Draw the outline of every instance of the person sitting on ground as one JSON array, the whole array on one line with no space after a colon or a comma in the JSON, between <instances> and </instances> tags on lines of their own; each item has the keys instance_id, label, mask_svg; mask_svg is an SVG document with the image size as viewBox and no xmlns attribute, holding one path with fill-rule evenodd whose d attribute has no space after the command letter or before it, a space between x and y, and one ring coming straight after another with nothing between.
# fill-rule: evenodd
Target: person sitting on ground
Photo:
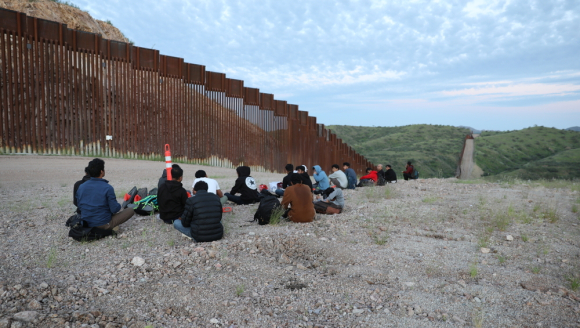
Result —
<instances>
[{"instance_id":1,"label":"person sitting on ground","mask_svg":"<svg viewBox=\"0 0 580 328\"><path fill-rule=\"evenodd\" d=\"M202 181L206 182L208 185L208 192L211 193L216 194L220 199L221 204L223 205L227 202L228 198L225 196L221 190L217 181L213 179L208 178L207 173L203 170L198 170L195 174L195 179L192 185L192 189L196 184L197 182ZM195 195L195 191L193 191L194 196Z\"/></svg>"},{"instance_id":2,"label":"person sitting on ground","mask_svg":"<svg viewBox=\"0 0 580 328\"><path fill-rule=\"evenodd\" d=\"M331 168L332 172L328 177L332 183L333 184L338 188L344 189L348 187L348 181L346 176L345 173L339 170L339 165L337 164L333 164Z\"/></svg>"},{"instance_id":3,"label":"person sitting on ground","mask_svg":"<svg viewBox=\"0 0 580 328\"><path fill-rule=\"evenodd\" d=\"M284 196L284 191L287 187L291 185L291 183L290 178L293 173L295 167L291 164L287 164L285 167L287 174L283 179L282 182L282 188L279 188L275 190L276 195L280 196Z\"/></svg>"},{"instance_id":4,"label":"person sitting on ground","mask_svg":"<svg viewBox=\"0 0 580 328\"><path fill-rule=\"evenodd\" d=\"M377 171L372 170L369 166L366 170L367 175L361 177L358 185L356 186L359 187L370 186L374 186L375 182L376 182L378 177L377 175Z\"/></svg>"},{"instance_id":5,"label":"person sitting on ground","mask_svg":"<svg viewBox=\"0 0 580 328\"><path fill-rule=\"evenodd\" d=\"M251 204L259 201L259 193L257 190L257 185L253 177L250 176L251 171L249 166L238 166L236 170L238 177L233 188L231 189L230 193L226 193L225 196L231 201L239 205ZM240 193L242 196L236 196L235 193Z\"/></svg>"},{"instance_id":6,"label":"person sitting on ground","mask_svg":"<svg viewBox=\"0 0 580 328\"><path fill-rule=\"evenodd\" d=\"M165 169L163 169L162 176L159 178L158 183L158 187L156 188L160 189L161 185L165 183L167 180L167 170ZM172 168L176 166L180 166L177 164L172 164Z\"/></svg>"},{"instance_id":7,"label":"person sitting on ground","mask_svg":"<svg viewBox=\"0 0 580 328\"><path fill-rule=\"evenodd\" d=\"M310 176L307 174L305 166L301 165L296 168L298 173L302 179L302 183L307 186L308 186L311 192L312 192L313 188L312 182Z\"/></svg>"},{"instance_id":8,"label":"person sitting on ground","mask_svg":"<svg viewBox=\"0 0 580 328\"><path fill-rule=\"evenodd\" d=\"M218 240L223 237L223 226L221 222L223 210L219 197L215 194L208 192L208 184L204 181L199 181L194 185L195 197L190 197L186 202L184 211L180 218L173 222L174 228L179 231L185 236L192 239L197 242L210 242Z\"/></svg>"},{"instance_id":9,"label":"person sitting on ground","mask_svg":"<svg viewBox=\"0 0 580 328\"><path fill-rule=\"evenodd\" d=\"M343 166L344 172L347 178L348 184L347 189L355 189L357 182L357 176L355 171L351 168L350 167L350 163L344 161Z\"/></svg>"},{"instance_id":10,"label":"person sitting on ground","mask_svg":"<svg viewBox=\"0 0 580 328\"><path fill-rule=\"evenodd\" d=\"M385 173L383 170L383 165L381 164L377 164L377 178L376 185L379 186L384 186L386 182L385 179Z\"/></svg>"},{"instance_id":11,"label":"person sitting on ground","mask_svg":"<svg viewBox=\"0 0 580 328\"><path fill-rule=\"evenodd\" d=\"M101 229L110 230L129 220L134 215L134 209L128 208L121 211L121 206L117 201L114 189L103 177L105 176L105 162L98 157L89 162L88 168L88 172L91 178L80 186L76 194L76 198L78 206L81 211L81 219L85 221L89 227L96 227Z\"/></svg>"},{"instance_id":12,"label":"person sitting on ground","mask_svg":"<svg viewBox=\"0 0 580 328\"><path fill-rule=\"evenodd\" d=\"M172 224L177 219L178 219L183 212L188 196L187 192L183 187L182 183L183 177L183 171L178 164L173 164L171 172L172 180L168 180L159 187L157 196L159 211L159 217L165 224Z\"/></svg>"},{"instance_id":13,"label":"person sitting on ground","mask_svg":"<svg viewBox=\"0 0 580 328\"><path fill-rule=\"evenodd\" d=\"M336 214L341 213L344 206L344 198L342 190L338 188L328 188L322 192L323 200L315 201L314 206L317 213L328 214ZM334 210L328 210L329 207Z\"/></svg>"},{"instance_id":14,"label":"person sitting on ground","mask_svg":"<svg viewBox=\"0 0 580 328\"><path fill-rule=\"evenodd\" d=\"M331 186L330 185L329 180L326 174L321 168L319 165L317 165L313 166L314 173L313 171L313 176L316 182L313 186L314 188L320 190L318 191L322 191L326 189Z\"/></svg>"},{"instance_id":15,"label":"person sitting on ground","mask_svg":"<svg viewBox=\"0 0 580 328\"><path fill-rule=\"evenodd\" d=\"M386 166L386 170L384 174L386 183L396 183L397 181L397 177L395 172L392 168L390 164L387 164Z\"/></svg>"},{"instance_id":16,"label":"person sitting on ground","mask_svg":"<svg viewBox=\"0 0 580 328\"><path fill-rule=\"evenodd\" d=\"M73 203L76 207L77 205L77 213L79 214L81 213L77 203L76 194L80 185L81 185L87 181L90 180L90 176L88 172L88 167L85 167L84 172L85 170L85 176L80 180L76 182L75 183L73 187Z\"/></svg>"},{"instance_id":17,"label":"person sitting on ground","mask_svg":"<svg viewBox=\"0 0 580 328\"><path fill-rule=\"evenodd\" d=\"M413 174L414 168L410 161L408 161L406 167L405 171L402 171L404 179L404 180L408 181L409 177L410 179L414 179Z\"/></svg>"},{"instance_id":18,"label":"person sitting on ground","mask_svg":"<svg viewBox=\"0 0 580 328\"><path fill-rule=\"evenodd\" d=\"M282 206L287 210L284 216L288 216L292 222L313 222L315 215L314 205L312 201L312 196L311 189L302 183L303 179L298 173L293 173L291 176L291 181L292 185L285 190Z\"/></svg>"}]
</instances>

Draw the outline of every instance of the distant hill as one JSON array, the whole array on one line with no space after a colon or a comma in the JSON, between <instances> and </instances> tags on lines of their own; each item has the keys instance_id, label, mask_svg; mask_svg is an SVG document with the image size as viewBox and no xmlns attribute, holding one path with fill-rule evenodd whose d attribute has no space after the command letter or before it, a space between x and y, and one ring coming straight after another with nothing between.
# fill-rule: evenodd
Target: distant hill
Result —
<instances>
[{"instance_id":1,"label":"distant hill","mask_svg":"<svg viewBox=\"0 0 580 328\"><path fill-rule=\"evenodd\" d=\"M337 125L326 127L329 129L358 152L374 163L391 164L401 180L406 161L412 161L422 177L454 177L465 136L471 133L469 129L450 126L422 124L424 125L411 125L399 127L370 127Z\"/></svg>"},{"instance_id":2,"label":"distant hill","mask_svg":"<svg viewBox=\"0 0 580 328\"><path fill-rule=\"evenodd\" d=\"M580 126L576 126L568 128L566 130L576 131L580 131Z\"/></svg>"},{"instance_id":3,"label":"distant hill","mask_svg":"<svg viewBox=\"0 0 580 328\"><path fill-rule=\"evenodd\" d=\"M573 131L538 126L515 131L499 132L492 132L484 131L475 141L475 162L484 171L484 175L493 175L502 174L517 175L524 179L545 178L580 178L580 171L577 167L577 163L580 163L580 133Z\"/></svg>"}]
</instances>

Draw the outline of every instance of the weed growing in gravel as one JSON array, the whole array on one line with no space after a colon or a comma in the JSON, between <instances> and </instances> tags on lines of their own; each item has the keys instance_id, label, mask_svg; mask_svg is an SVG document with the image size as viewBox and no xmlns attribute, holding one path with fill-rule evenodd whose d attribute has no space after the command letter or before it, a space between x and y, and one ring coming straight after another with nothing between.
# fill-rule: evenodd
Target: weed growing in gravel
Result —
<instances>
[{"instance_id":1,"label":"weed growing in gravel","mask_svg":"<svg viewBox=\"0 0 580 328\"><path fill-rule=\"evenodd\" d=\"M469 273L471 278L474 279L476 278L478 274L478 271L477 262L475 261L471 263L469 269Z\"/></svg>"},{"instance_id":2,"label":"weed growing in gravel","mask_svg":"<svg viewBox=\"0 0 580 328\"><path fill-rule=\"evenodd\" d=\"M46 265L47 268L51 268L55 266L57 257L57 251L56 247L52 246L50 250L48 256L47 260Z\"/></svg>"},{"instance_id":3,"label":"weed growing in gravel","mask_svg":"<svg viewBox=\"0 0 580 328\"><path fill-rule=\"evenodd\" d=\"M436 197L429 196L429 197L424 198L421 200L425 203L426 203L430 204L435 202L439 199Z\"/></svg>"},{"instance_id":4,"label":"weed growing in gravel","mask_svg":"<svg viewBox=\"0 0 580 328\"><path fill-rule=\"evenodd\" d=\"M535 213L539 211L541 207L539 204L535 204L533 208L533 212Z\"/></svg>"},{"instance_id":5,"label":"weed growing in gravel","mask_svg":"<svg viewBox=\"0 0 580 328\"><path fill-rule=\"evenodd\" d=\"M575 204L574 204L571 209L571 210L573 213L577 213L578 211L578 206Z\"/></svg>"},{"instance_id":6,"label":"weed growing in gravel","mask_svg":"<svg viewBox=\"0 0 580 328\"><path fill-rule=\"evenodd\" d=\"M534 274L539 274L541 270L541 267L539 266L534 266L531 268L531 272Z\"/></svg>"},{"instance_id":7,"label":"weed growing in gravel","mask_svg":"<svg viewBox=\"0 0 580 328\"><path fill-rule=\"evenodd\" d=\"M559 217L557 213L556 208L552 207L543 207L540 211L539 215L543 218L549 220L550 223L556 223L559 219Z\"/></svg>"},{"instance_id":8,"label":"weed growing in gravel","mask_svg":"<svg viewBox=\"0 0 580 328\"><path fill-rule=\"evenodd\" d=\"M175 243L176 242L172 239L167 242L168 246L173 247Z\"/></svg>"},{"instance_id":9,"label":"weed growing in gravel","mask_svg":"<svg viewBox=\"0 0 580 328\"><path fill-rule=\"evenodd\" d=\"M283 219L282 216L285 212L285 210L283 206L278 206L272 210L270 218L270 225L276 225L280 224Z\"/></svg>"},{"instance_id":10,"label":"weed growing in gravel","mask_svg":"<svg viewBox=\"0 0 580 328\"><path fill-rule=\"evenodd\" d=\"M529 237L525 234L521 234L521 238L523 242L527 242L529 239Z\"/></svg>"},{"instance_id":11,"label":"weed growing in gravel","mask_svg":"<svg viewBox=\"0 0 580 328\"><path fill-rule=\"evenodd\" d=\"M489 246L490 234L488 233L482 233L478 240L478 246L481 248L487 248L488 244Z\"/></svg>"},{"instance_id":12,"label":"weed growing in gravel","mask_svg":"<svg viewBox=\"0 0 580 328\"><path fill-rule=\"evenodd\" d=\"M483 327L484 317L484 311L480 308L476 308L472 313L472 322L474 326L474 327L479 328Z\"/></svg>"},{"instance_id":13,"label":"weed growing in gravel","mask_svg":"<svg viewBox=\"0 0 580 328\"><path fill-rule=\"evenodd\" d=\"M236 286L236 291L235 289L236 295L236 296L240 297L244 292L245 288L244 285L240 285Z\"/></svg>"},{"instance_id":14,"label":"weed growing in gravel","mask_svg":"<svg viewBox=\"0 0 580 328\"><path fill-rule=\"evenodd\" d=\"M500 264L506 263L505 262L507 258L507 256L503 255L497 255L497 258Z\"/></svg>"},{"instance_id":15,"label":"weed growing in gravel","mask_svg":"<svg viewBox=\"0 0 580 328\"><path fill-rule=\"evenodd\" d=\"M382 245L386 244L389 238L388 231L388 230L384 233L373 233L371 237L372 237L374 243L378 245Z\"/></svg>"},{"instance_id":16,"label":"weed growing in gravel","mask_svg":"<svg viewBox=\"0 0 580 328\"><path fill-rule=\"evenodd\" d=\"M384 193L385 199L391 199L395 197L396 196L396 192L393 189L388 183L385 188L385 189Z\"/></svg>"},{"instance_id":17,"label":"weed growing in gravel","mask_svg":"<svg viewBox=\"0 0 580 328\"><path fill-rule=\"evenodd\" d=\"M493 224L497 229L501 231L505 231L507 227L511 224L511 217L509 214L509 208L507 213L502 213L504 212L497 213L493 219Z\"/></svg>"},{"instance_id":18,"label":"weed growing in gravel","mask_svg":"<svg viewBox=\"0 0 580 328\"><path fill-rule=\"evenodd\" d=\"M579 290L578 289L580 286L580 280L578 277L570 275L571 276L566 277L566 279L569 283L570 287L573 291Z\"/></svg>"}]
</instances>

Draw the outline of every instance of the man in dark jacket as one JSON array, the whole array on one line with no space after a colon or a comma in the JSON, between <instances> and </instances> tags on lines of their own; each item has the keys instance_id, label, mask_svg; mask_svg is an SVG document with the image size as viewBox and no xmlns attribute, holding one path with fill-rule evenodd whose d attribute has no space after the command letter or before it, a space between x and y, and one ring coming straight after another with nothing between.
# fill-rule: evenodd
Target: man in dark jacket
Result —
<instances>
[{"instance_id":1,"label":"man in dark jacket","mask_svg":"<svg viewBox=\"0 0 580 328\"><path fill-rule=\"evenodd\" d=\"M291 183L290 178L293 173L294 168L293 164L287 164L285 167L287 174L283 179L282 182L282 188L276 189L275 192L278 196L282 196L284 195L284 191L287 187L291 185Z\"/></svg>"},{"instance_id":2,"label":"man in dark jacket","mask_svg":"<svg viewBox=\"0 0 580 328\"><path fill-rule=\"evenodd\" d=\"M223 236L223 226L221 222L222 216L222 206L219 197L212 193L207 193L208 187L207 183L203 181L198 181L194 187L196 195L187 200L184 211L180 218L174 221L174 227L187 237L192 239L197 242L209 242L221 239Z\"/></svg>"},{"instance_id":3,"label":"man in dark jacket","mask_svg":"<svg viewBox=\"0 0 580 328\"><path fill-rule=\"evenodd\" d=\"M187 191L182 187L183 171L179 165L174 164L171 171L172 180L168 180L159 187L157 196L160 218L165 224L172 224L174 220L178 219L184 210L185 204L188 198Z\"/></svg>"},{"instance_id":4,"label":"man in dark jacket","mask_svg":"<svg viewBox=\"0 0 580 328\"><path fill-rule=\"evenodd\" d=\"M386 182L385 179L385 173L383 170L383 165L381 164L377 164L377 178L376 185L379 186L384 186Z\"/></svg>"},{"instance_id":5,"label":"man in dark jacket","mask_svg":"<svg viewBox=\"0 0 580 328\"><path fill-rule=\"evenodd\" d=\"M392 168L391 165L387 164L386 166L386 170L384 174L385 178L385 181L388 183L396 183L397 181L397 177L395 172Z\"/></svg>"},{"instance_id":6,"label":"man in dark jacket","mask_svg":"<svg viewBox=\"0 0 580 328\"><path fill-rule=\"evenodd\" d=\"M80 186L76 194L78 206L81 211L81 219L85 221L89 227L96 227L102 229L110 230L127 221L133 216L134 212L133 208L127 208L121 211L121 206L117 201L114 189L103 177L105 176L104 161L95 157L88 165L88 170L91 178Z\"/></svg>"},{"instance_id":7,"label":"man in dark jacket","mask_svg":"<svg viewBox=\"0 0 580 328\"><path fill-rule=\"evenodd\" d=\"M355 171L351 168L350 167L350 163L344 161L343 166L344 172L347 177L348 183L348 189L355 189L357 182L357 176Z\"/></svg>"},{"instance_id":8,"label":"man in dark jacket","mask_svg":"<svg viewBox=\"0 0 580 328\"><path fill-rule=\"evenodd\" d=\"M249 166L239 166L236 170L238 175L238 179L234 182L236 183L229 193L224 194L229 200L239 205L251 204L259 201L259 194L257 190L257 185L254 179L250 175L251 171ZM242 196L236 196L235 193L240 193Z\"/></svg>"},{"instance_id":9,"label":"man in dark jacket","mask_svg":"<svg viewBox=\"0 0 580 328\"><path fill-rule=\"evenodd\" d=\"M76 182L75 183L73 189L73 203L76 207L77 205L77 213L80 214L80 208L78 208L76 196L76 194L80 186L81 185L85 182L89 180L90 180L90 176L88 172L88 167L85 167L84 172L85 170L85 176L80 180Z\"/></svg>"},{"instance_id":10,"label":"man in dark jacket","mask_svg":"<svg viewBox=\"0 0 580 328\"><path fill-rule=\"evenodd\" d=\"M297 169L297 173L300 175L303 184L309 187L311 192L313 191L313 186L312 181L310 177L306 171L306 167L302 165L301 165L296 168Z\"/></svg>"},{"instance_id":11,"label":"man in dark jacket","mask_svg":"<svg viewBox=\"0 0 580 328\"><path fill-rule=\"evenodd\" d=\"M410 179L414 179L413 174L414 168L411 162L409 161L408 160L405 171L402 171L404 179L404 180L408 180L410 177Z\"/></svg>"}]
</instances>

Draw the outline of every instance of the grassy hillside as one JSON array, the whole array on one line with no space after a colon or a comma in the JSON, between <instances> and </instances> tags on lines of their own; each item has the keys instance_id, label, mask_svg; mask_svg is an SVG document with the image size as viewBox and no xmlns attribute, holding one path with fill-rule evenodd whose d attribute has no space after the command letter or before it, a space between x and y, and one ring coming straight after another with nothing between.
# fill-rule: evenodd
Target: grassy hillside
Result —
<instances>
[{"instance_id":1,"label":"grassy hillside","mask_svg":"<svg viewBox=\"0 0 580 328\"><path fill-rule=\"evenodd\" d=\"M413 125L398 127L367 127L339 125L335 126L328 126L337 136L374 163L391 164L398 175L399 179L403 179L400 171L404 170L406 162L410 160L419 171L421 177L450 177L454 176L465 136L470 133L469 129L450 126L434 125Z\"/></svg>"},{"instance_id":2,"label":"grassy hillside","mask_svg":"<svg viewBox=\"0 0 580 328\"><path fill-rule=\"evenodd\" d=\"M485 175L507 174L512 175L518 175L522 178L528 179L539 178L580 178L580 172L577 165L580 161L580 132L542 127L532 127L526 129L504 132L483 132L480 137L475 139L475 161L483 170Z\"/></svg>"}]
</instances>

